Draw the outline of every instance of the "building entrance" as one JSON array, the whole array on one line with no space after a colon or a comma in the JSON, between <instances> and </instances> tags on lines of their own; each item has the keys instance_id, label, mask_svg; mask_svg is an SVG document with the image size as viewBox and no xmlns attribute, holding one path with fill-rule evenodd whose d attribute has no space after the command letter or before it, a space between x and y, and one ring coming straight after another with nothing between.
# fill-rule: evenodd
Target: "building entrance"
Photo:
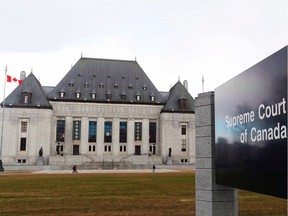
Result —
<instances>
[{"instance_id":1,"label":"building entrance","mask_svg":"<svg viewBox=\"0 0 288 216\"><path fill-rule=\"evenodd\" d=\"M141 155L141 146L139 145L135 145L135 155Z\"/></svg>"},{"instance_id":2,"label":"building entrance","mask_svg":"<svg viewBox=\"0 0 288 216\"><path fill-rule=\"evenodd\" d=\"M79 151L79 145L73 145L73 155L79 155L80 154Z\"/></svg>"}]
</instances>

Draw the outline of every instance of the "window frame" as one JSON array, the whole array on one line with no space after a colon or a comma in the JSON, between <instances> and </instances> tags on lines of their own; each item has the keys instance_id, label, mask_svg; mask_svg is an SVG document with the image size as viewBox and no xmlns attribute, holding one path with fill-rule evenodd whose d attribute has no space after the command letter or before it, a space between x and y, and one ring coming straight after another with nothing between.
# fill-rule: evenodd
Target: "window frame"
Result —
<instances>
[{"instance_id":1,"label":"window frame","mask_svg":"<svg viewBox=\"0 0 288 216\"><path fill-rule=\"evenodd\" d=\"M119 143L127 143L128 126L127 121L120 121L119 124Z\"/></svg>"},{"instance_id":2,"label":"window frame","mask_svg":"<svg viewBox=\"0 0 288 216\"><path fill-rule=\"evenodd\" d=\"M97 141L97 121L91 121L93 120L89 121L88 126L88 143L96 143ZM93 122L93 126L92 124Z\"/></svg>"},{"instance_id":3,"label":"window frame","mask_svg":"<svg viewBox=\"0 0 288 216\"><path fill-rule=\"evenodd\" d=\"M26 121L21 121L21 133L27 133L28 129L28 122Z\"/></svg>"},{"instance_id":4,"label":"window frame","mask_svg":"<svg viewBox=\"0 0 288 216\"><path fill-rule=\"evenodd\" d=\"M56 122L56 141L59 142L65 142L65 125L66 127L65 123L66 124L65 120L61 119L58 119ZM62 122L61 126L60 123L60 122Z\"/></svg>"},{"instance_id":5,"label":"window frame","mask_svg":"<svg viewBox=\"0 0 288 216\"><path fill-rule=\"evenodd\" d=\"M25 137L21 137L20 140L20 151L26 151L27 149L27 138Z\"/></svg>"},{"instance_id":6,"label":"window frame","mask_svg":"<svg viewBox=\"0 0 288 216\"><path fill-rule=\"evenodd\" d=\"M104 124L104 143L111 143L112 141L112 128L113 124L112 121L105 121Z\"/></svg>"},{"instance_id":7,"label":"window frame","mask_svg":"<svg viewBox=\"0 0 288 216\"><path fill-rule=\"evenodd\" d=\"M187 135L187 125L181 125L181 135Z\"/></svg>"},{"instance_id":8,"label":"window frame","mask_svg":"<svg viewBox=\"0 0 288 216\"><path fill-rule=\"evenodd\" d=\"M187 150L187 140L185 139L181 139L181 152L186 152Z\"/></svg>"},{"instance_id":9,"label":"window frame","mask_svg":"<svg viewBox=\"0 0 288 216\"><path fill-rule=\"evenodd\" d=\"M157 141L157 123L155 122L149 122L149 143L156 143Z\"/></svg>"}]
</instances>

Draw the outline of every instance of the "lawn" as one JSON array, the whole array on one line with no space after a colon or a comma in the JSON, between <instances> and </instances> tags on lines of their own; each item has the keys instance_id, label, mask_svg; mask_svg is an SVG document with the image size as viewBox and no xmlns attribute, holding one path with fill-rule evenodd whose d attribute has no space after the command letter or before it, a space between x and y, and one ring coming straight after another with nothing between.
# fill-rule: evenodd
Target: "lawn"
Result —
<instances>
[{"instance_id":1,"label":"lawn","mask_svg":"<svg viewBox=\"0 0 288 216\"><path fill-rule=\"evenodd\" d=\"M0 174L0 216L13 215L78 215L115 215L119 216L124 215L140 215L146 216L171 215L176 216L195 215L195 174L191 172L169 173L117 174L52 174L6 173ZM286 200L243 191L239 190L239 215L286 215Z\"/></svg>"}]
</instances>

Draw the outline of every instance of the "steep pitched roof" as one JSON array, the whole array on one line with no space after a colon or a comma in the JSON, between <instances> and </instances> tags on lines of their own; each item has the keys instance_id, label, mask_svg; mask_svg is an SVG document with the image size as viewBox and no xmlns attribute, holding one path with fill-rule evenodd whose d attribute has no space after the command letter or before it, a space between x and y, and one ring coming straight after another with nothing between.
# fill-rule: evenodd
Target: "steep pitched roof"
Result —
<instances>
[{"instance_id":1,"label":"steep pitched roof","mask_svg":"<svg viewBox=\"0 0 288 216\"><path fill-rule=\"evenodd\" d=\"M1 104L2 108L3 107L3 103L5 103L5 107L12 107L33 108L37 108L52 109L52 107L46 98L46 97L39 82L33 74L34 73L30 73L27 78L24 79L21 85L17 86L6 98ZM25 102L25 96L27 96L28 101Z\"/></svg>"},{"instance_id":2,"label":"steep pitched roof","mask_svg":"<svg viewBox=\"0 0 288 216\"><path fill-rule=\"evenodd\" d=\"M98 102L121 103L159 104L163 104L164 102L162 96L148 77L136 61L112 60L106 59L84 58L80 58L76 64L71 69L57 85L48 95L49 100L65 101Z\"/></svg>"},{"instance_id":3,"label":"steep pitched roof","mask_svg":"<svg viewBox=\"0 0 288 216\"><path fill-rule=\"evenodd\" d=\"M170 90L168 99L166 103L166 104L161 111L161 113L166 112L179 112L194 113L195 111L195 102L193 98L188 91L182 84L179 80Z\"/></svg>"},{"instance_id":4,"label":"steep pitched roof","mask_svg":"<svg viewBox=\"0 0 288 216\"><path fill-rule=\"evenodd\" d=\"M47 86L42 86L42 89L45 95L47 96L54 88L55 87Z\"/></svg>"}]
</instances>

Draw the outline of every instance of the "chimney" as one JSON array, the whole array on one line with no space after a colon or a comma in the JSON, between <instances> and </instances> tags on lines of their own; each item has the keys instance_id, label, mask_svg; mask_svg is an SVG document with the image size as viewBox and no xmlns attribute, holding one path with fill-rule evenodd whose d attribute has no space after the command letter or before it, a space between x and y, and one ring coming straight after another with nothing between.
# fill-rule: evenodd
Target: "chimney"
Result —
<instances>
[{"instance_id":1,"label":"chimney","mask_svg":"<svg viewBox=\"0 0 288 216\"><path fill-rule=\"evenodd\" d=\"M189 81L185 80L184 79L183 84L187 91L188 91L188 82Z\"/></svg>"},{"instance_id":2,"label":"chimney","mask_svg":"<svg viewBox=\"0 0 288 216\"><path fill-rule=\"evenodd\" d=\"M23 81L26 77L26 72L25 71L21 71L20 74L20 80L22 80Z\"/></svg>"}]
</instances>

